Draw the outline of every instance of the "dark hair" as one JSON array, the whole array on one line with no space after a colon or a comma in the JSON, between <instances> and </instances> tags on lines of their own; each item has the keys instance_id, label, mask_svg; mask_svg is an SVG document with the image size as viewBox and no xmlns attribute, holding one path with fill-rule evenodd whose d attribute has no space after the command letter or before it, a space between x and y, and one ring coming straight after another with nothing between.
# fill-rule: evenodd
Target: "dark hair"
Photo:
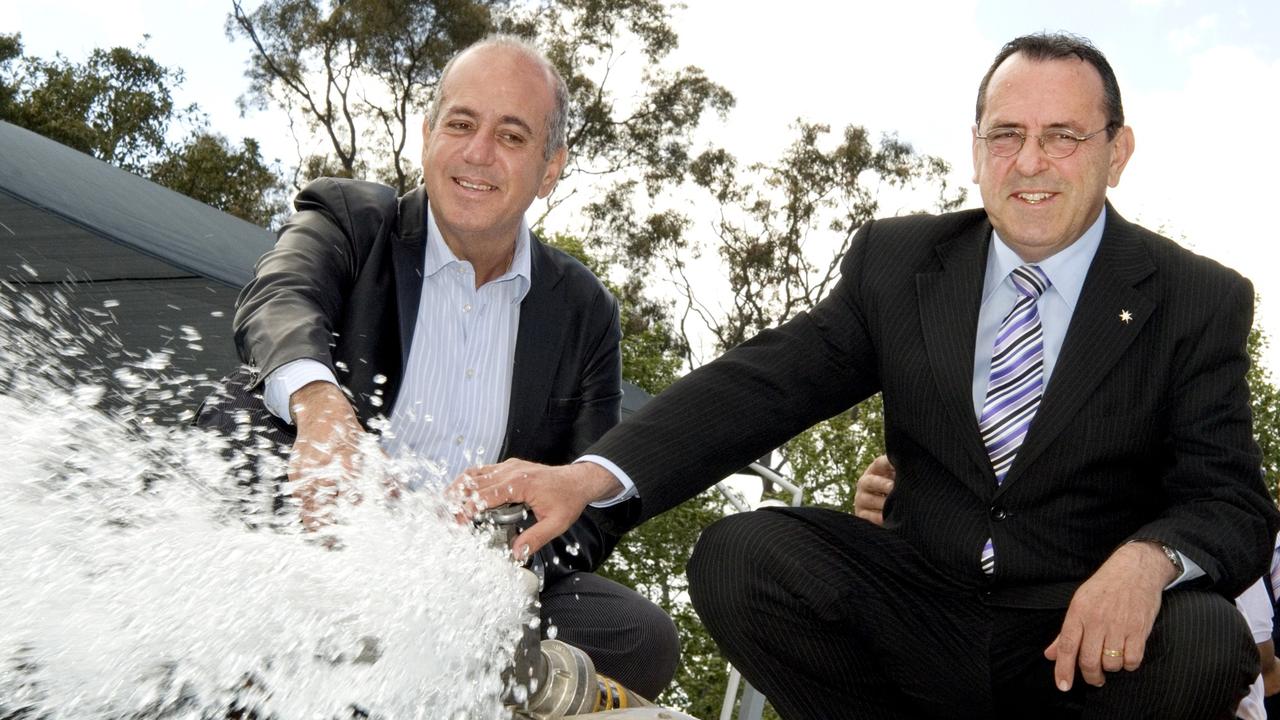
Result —
<instances>
[{"instance_id":1,"label":"dark hair","mask_svg":"<svg viewBox=\"0 0 1280 720\"><path fill-rule=\"evenodd\" d=\"M1103 85L1103 109L1107 116L1107 137L1112 140L1116 133L1124 124L1124 118L1120 90L1113 70L1103 54L1086 38L1068 33L1037 33L1019 37L1006 43L994 60L980 83L976 105L976 122L980 123L985 107L987 90L991 78L999 66L1012 55L1020 53L1030 60L1043 61L1063 59L1073 56L1093 66L1099 74Z\"/></svg>"}]
</instances>

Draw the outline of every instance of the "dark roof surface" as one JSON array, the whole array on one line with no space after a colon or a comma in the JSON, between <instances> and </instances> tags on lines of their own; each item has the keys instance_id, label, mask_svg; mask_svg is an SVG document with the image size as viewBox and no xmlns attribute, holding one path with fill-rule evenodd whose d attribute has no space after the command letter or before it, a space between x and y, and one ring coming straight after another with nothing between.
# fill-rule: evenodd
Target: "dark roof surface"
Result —
<instances>
[{"instance_id":1,"label":"dark roof surface","mask_svg":"<svg viewBox=\"0 0 1280 720\"><path fill-rule=\"evenodd\" d=\"M157 350L173 356L168 373L223 375L238 365L229 327L238 290L251 276L255 261L274 243L273 233L14 125L0 123L0 285L0 294L13 303L61 292L79 313L76 322L59 321L65 326L86 322L105 331L96 339L82 327L65 328L88 347L80 359L89 380Z\"/></svg>"},{"instance_id":2,"label":"dark roof surface","mask_svg":"<svg viewBox=\"0 0 1280 720\"><path fill-rule=\"evenodd\" d=\"M237 289L250 279L254 261L275 242L271 232L14 125L0 122L0 223L0 242L4 242L5 266L13 255L19 256L45 280L63 280L55 274L68 269L76 279L96 281L126 278L161 278L184 275L206 277ZM4 267L5 278L31 280L27 270Z\"/></svg>"}]
</instances>

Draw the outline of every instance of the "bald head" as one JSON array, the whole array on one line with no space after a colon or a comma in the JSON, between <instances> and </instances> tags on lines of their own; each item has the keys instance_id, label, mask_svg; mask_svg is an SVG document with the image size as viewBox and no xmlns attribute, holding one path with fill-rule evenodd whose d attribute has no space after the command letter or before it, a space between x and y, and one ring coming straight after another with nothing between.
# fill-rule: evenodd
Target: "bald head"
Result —
<instances>
[{"instance_id":1,"label":"bald head","mask_svg":"<svg viewBox=\"0 0 1280 720\"><path fill-rule=\"evenodd\" d=\"M442 72L426 118L430 127L436 127L441 110L447 102L447 82L451 72L460 59L480 51L497 49L519 54L541 69L545 75L547 92L551 99L550 110L545 118L546 138L543 154L545 160L549 160L561 149L566 147L569 97L566 84L558 71L540 50L525 39L510 34L492 34L473 44L456 55L447 63Z\"/></svg>"}]
</instances>

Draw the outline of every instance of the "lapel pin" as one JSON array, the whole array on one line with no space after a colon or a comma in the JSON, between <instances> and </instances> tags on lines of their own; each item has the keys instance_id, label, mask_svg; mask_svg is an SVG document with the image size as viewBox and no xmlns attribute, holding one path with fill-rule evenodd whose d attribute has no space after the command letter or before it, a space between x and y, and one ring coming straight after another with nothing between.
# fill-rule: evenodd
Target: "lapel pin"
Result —
<instances>
[{"instance_id":1,"label":"lapel pin","mask_svg":"<svg viewBox=\"0 0 1280 720\"><path fill-rule=\"evenodd\" d=\"M1131 313L1126 309L1122 309L1119 314L1119 318L1122 323L1128 324L1132 321L1133 317Z\"/></svg>"}]
</instances>

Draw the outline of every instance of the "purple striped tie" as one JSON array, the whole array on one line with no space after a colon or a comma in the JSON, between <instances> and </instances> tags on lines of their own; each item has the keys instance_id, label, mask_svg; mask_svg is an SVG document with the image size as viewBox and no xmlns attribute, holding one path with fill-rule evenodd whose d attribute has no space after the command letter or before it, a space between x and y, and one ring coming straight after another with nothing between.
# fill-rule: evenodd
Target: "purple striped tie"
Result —
<instances>
[{"instance_id":1,"label":"purple striped tie","mask_svg":"<svg viewBox=\"0 0 1280 720\"><path fill-rule=\"evenodd\" d=\"M1274 602L1280 603L1280 545L1274 549L1273 553L1272 564L1270 570L1271 582Z\"/></svg>"},{"instance_id":2,"label":"purple striped tie","mask_svg":"<svg viewBox=\"0 0 1280 720\"><path fill-rule=\"evenodd\" d=\"M1000 326L993 348L987 393L979 423L984 444L987 448L998 485L1003 482L1023 441L1040 402L1043 389L1043 348L1042 329L1036 302L1051 284L1046 274L1036 265L1022 265L1009 275L1020 295ZM994 571L995 554L992 539L987 539L982 553L981 564L983 572L991 575Z\"/></svg>"}]
</instances>

